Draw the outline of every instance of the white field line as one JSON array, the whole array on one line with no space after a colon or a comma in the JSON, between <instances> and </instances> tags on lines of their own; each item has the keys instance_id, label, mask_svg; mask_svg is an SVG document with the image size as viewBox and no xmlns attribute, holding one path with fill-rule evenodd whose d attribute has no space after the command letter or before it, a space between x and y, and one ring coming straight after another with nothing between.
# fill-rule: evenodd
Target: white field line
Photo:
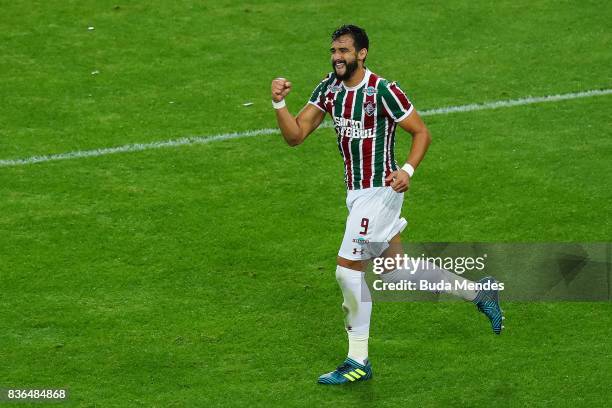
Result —
<instances>
[{"instance_id":1,"label":"white field line","mask_svg":"<svg viewBox=\"0 0 612 408\"><path fill-rule=\"evenodd\" d=\"M206 136L185 137L177 139L145 143L130 144L114 147L102 148L91 150L78 151L14 159L0 159L0 167L19 166L44 162L110 155L111 154L132 152L190 145L203 144L225 140L276 134L280 133L276 127L263 129ZM472 104L431 109L419 112L421 116L440 115L461 112L467 112L502 108L548 102L552 102L612 94L612 89L604 89L537 97L528 97L517 99L496 101L479 104ZM332 127L331 122L325 122L321 127Z\"/></svg>"}]
</instances>

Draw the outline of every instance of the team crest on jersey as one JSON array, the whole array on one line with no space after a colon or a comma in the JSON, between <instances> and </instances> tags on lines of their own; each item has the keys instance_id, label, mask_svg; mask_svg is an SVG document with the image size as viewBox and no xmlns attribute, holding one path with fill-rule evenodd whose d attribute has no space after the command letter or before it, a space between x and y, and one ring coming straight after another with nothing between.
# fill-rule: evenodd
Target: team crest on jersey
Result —
<instances>
[{"instance_id":1,"label":"team crest on jersey","mask_svg":"<svg viewBox=\"0 0 612 408\"><path fill-rule=\"evenodd\" d=\"M376 109L376 106L374 102L368 102L364 107L364 109L365 113L369 116L371 116L375 113Z\"/></svg>"},{"instance_id":2,"label":"team crest on jersey","mask_svg":"<svg viewBox=\"0 0 612 408\"><path fill-rule=\"evenodd\" d=\"M375 87L369 86L365 88L364 87L363 93L364 93L369 96L373 95L377 93L377 89Z\"/></svg>"}]
</instances>

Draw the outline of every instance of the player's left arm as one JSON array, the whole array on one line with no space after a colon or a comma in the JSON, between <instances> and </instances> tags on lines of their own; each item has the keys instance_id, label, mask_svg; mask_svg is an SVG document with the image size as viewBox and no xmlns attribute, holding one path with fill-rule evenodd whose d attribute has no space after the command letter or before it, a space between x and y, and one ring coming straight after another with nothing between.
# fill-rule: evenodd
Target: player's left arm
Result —
<instances>
[{"instance_id":1,"label":"player's left arm","mask_svg":"<svg viewBox=\"0 0 612 408\"><path fill-rule=\"evenodd\" d=\"M387 178L388 183L392 181L391 186L397 193L407 191L412 174L424 157L431 142L431 136L429 131L425 124L422 120L415 108L409 115L398 123L401 128L411 134L412 138L412 142L406 163L399 169L391 173Z\"/></svg>"}]
</instances>

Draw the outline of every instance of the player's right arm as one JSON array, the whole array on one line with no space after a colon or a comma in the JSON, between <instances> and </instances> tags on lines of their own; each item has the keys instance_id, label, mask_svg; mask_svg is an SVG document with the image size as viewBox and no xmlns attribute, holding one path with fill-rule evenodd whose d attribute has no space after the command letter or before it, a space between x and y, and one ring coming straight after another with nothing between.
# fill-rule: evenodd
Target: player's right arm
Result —
<instances>
[{"instance_id":1,"label":"player's right arm","mask_svg":"<svg viewBox=\"0 0 612 408\"><path fill-rule=\"evenodd\" d=\"M278 125L285 140L290 146L296 146L302 143L323 121L325 113L315 106L309 103L302 109L296 117L291 114L285 106L275 109ZM291 83L283 78L277 78L272 81L271 89L272 95L272 100L279 104L291 90Z\"/></svg>"}]
</instances>

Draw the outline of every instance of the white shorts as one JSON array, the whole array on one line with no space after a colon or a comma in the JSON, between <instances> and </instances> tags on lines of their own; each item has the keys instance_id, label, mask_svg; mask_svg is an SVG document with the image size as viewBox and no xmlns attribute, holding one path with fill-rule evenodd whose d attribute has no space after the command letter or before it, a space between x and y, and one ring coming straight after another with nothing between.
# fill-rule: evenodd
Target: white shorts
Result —
<instances>
[{"instance_id":1,"label":"white shorts","mask_svg":"<svg viewBox=\"0 0 612 408\"><path fill-rule=\"evenodd\" d=\"M404 194L395 192L391 187L376 187L364 189L348 191L346 202L349 212L347 219L344 237L338 255L348 260L365 260L380 256L389 246L388 241L396 235L404 230L407 224L406 220L400 217Z\"/></svg>"}]
</instances>

